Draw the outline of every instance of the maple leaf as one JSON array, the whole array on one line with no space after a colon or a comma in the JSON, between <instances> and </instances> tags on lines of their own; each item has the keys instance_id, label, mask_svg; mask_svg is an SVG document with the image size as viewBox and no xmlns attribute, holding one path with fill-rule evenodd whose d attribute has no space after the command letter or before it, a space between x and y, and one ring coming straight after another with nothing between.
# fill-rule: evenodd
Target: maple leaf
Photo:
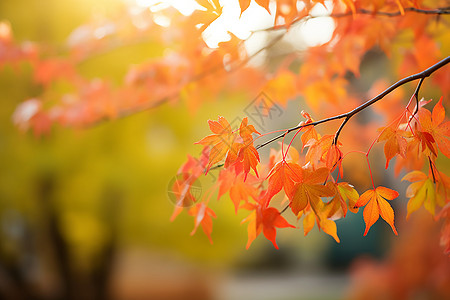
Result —
<instances>
[{"instance_id":1,"label":"maple leaf","mask_svg":"<svg viewBox=\"0 0 450 300\"><path fill-rule=\"evenodd\" d=\"M434 147L430 145L436 143L440 151L448 158L450 158L450 121L444 122L445 116L445 112L444 108L442 104L443 97L442 96L433 109L432 113L428 110L423 108L419 109L419 122L422 128L422 129L426 131L421 133L426 141L424 141L436 157L437 153L433 152Z\"/></svg>"},{"instance_id":2,"label":"maple leaf","mask_svg":"<svg viewBox=\"0 0 450 300\"><path fill-rule=\"evenodd\" d=\"M228 192L233 185L236 177L235 171L229 168L226 168L221 170L218 177L219 187L218 195L217 200L218 200L227 192Z\"/></svg>"},{"instance_id":3,"label":"maple leaf","mask_svg":"<svg viewBox=\"0 0 450 300\"><path fill-rule=\"evenodd\" d=\"M275 248L279 250L279 248L276 242L276 228L285 228L289 227L294 228L296 227L290 224L289 224L276 208L270 207L266 207L259 205L255 206L255 210L245 219L241 222L249 222L248 227L248 241L246 247L248 249L253 241L262 231L265 237L272 242Z\"/></svg>"},{"instance_id":4,"label":"maple leaf","mask_svg":"<svg viewBox=\"0 0 450 300\"><path fill-rule=\"evenodd\" d=\"M253 142L253 139L252 134L255 133L261 135L255 128L253 125L248 125L248 119L246 116L242 121L240 125L239 132L239 134L245 143L249 143Z\"/></svg>"},{"instance_id":5,"label":"maple leaf","mask_svg":"<svg viewBox=\"0 0 450 300\"><path fill-rule=\"evenodd\" d=\"M334 191L327 186L323 185L324 181L325 181L329 174L329 170L326 168L322 168L315 170L302 170L302 175L299 180L295 185L295 192L290 203L291 209L296 216L303 210L304 210L309 203L316 212L321 210L320 204L321 206L323 203L320 197L330 197L334 195Z\"/></svg>"},{"instance_id":6,"label":"maple leaf","mask_svg":"<svg viewBox=\"0 0 450 300\"><path fill-rule=\"evenodd\" d=\"M327 234L333 237L337 243L340 243L340 240L337 234L337 227L334 221L327 218L323 212L319 212L316 214L314 210L311 209L308 213L305 214L303 221L304 235L306 236L314 226L315 221L317 222L318 228L322 230Z\"/></svg>"},{"instance_id":7,"label":"maple leaf","mask_svg":"<svg viewBox=\"0 0 450 300\"><path fill-rule=\"evenodd\" d=\"M332 220L325 218L321 218L319 224L320 228L327 234L333 237L337 243L340 243L340 240L337 234L337 228L336 223Z\"/></svg>"},{"instance_id":8,"label":"maple leaf","mask_svg":"<svg viewBox=\"0 0 450 300\"><path fill-rule=\"evenodd\" d=\"M383 130L377 140L378 141L386 141L384 148L384 152L386 157L386 164L385 168L387 169L390 161L397 153L404 158L406 157L407 143L406 137L410 137L410 135L405 131L397 128L393 129L392 127L384 127L379 130Z\"/></svg>"},{"instance_id":9,"label":"maple leaf","mask_svg":"<svg viewBox=\"0 0 450 300\"><path fill-rule=\"evenodd\" d=\"M409 219L410 214L419 209L423 205L425 209L433 215L435 215L435 211L436 205L444 206L445 201L441 195L437 193L437 188L433 182L433 178L428 176L422 172L417 170L409 173L405 175L402 179L402 181L406 180L412 183L408 187L406 191L406 195L409 199L407 206L407 219Z\"/></svg>"},{"instance_id":10,"label":"maple leaf","mask_svg":"<svg viewBox=\"0 0 450 300\"><path fill-rule=\"evenodd\" d=\"M245 218L241 223L249 222L247 228L248 238L246 246L246 249L250 249L249 248L252 243L257 237L261 232L262 229L260 225L257 221L257 213L255 209L254 211L252 211L250 215Z\"/></svg>"},{"instance_id":11,"label":"maple leaf","mask_svg":"<svg viewBox=\"0 0 450 300\"><path fill-rule=\"evenodd\" d=\"M417 141L418 141L420 146L421 146L421 151L424 152L426 156L431 156L432 154L435 158L438 154L438 151L435 139L434 138L429 132L417 130L417 128L415 128L414 136Z\"/></svg>"},{"instance_id":12,"label":"maple leaf","mask_svg":"<svg viewBox=\"0 0 450 300\"><path fill-rule=\"evenodd\" d=\"M311 231L314 226L315 222L315 214L311 211L305 215L303 219L303 223L304 233L305 236Z\"/></svg>"},{"instance_id":13,"label":"maple leaf","mask_svg":"<svg viewBox=\"0 0 450 300\"><path fill-rule=\"evenodd\" d=\"M212 230L212 217L215 218L216 216L213 210L208 207L204 202L201 202L190 208L188 212L189 214L190 215L195 217L195 225L193 231L192 229L191 235L195 234L196 231L199 225L201 225L204 232L207 236L211 244L213 243L211 236Z\"/></svg>"},{"instance_id":14,"label":"maple leaf","mask_svg":"<svg viewBox=\"0 0 450 300\"><path fill-rule=\"evenodd\" d=\"M289 227L294 228L296 227L290 224L283 218L278 210L272 207L270 207L262 210L262 223L264 236L273 243L274 247L278 250L278 246L276 243L276 228L285 228Z\"/></svg>"},{"instance_id":15,"label":"maple leaf","mask_svg":"<svg viewBox=\"0 0 450 300\"><path fill-rule=\"evenodd\" d=\"M239 160L243 162L243 166L245 175L245 179L246 178L251 168L252 169L253 169L257 177L258 173L256 167L258 163L260 160L258 152L254 146L253 145L249 145L244 147L242 147L239 151L239 155L238 153Z\"/></svg>"},{"instance_id":16,"label":"maple leaf","mask_svg":"<svg viewBox=\"0 0 450 300\"><path fill-rule=\"evenodd\" d=\"M241 9L241 14L240 14L241 16L243 12L249 7L251 0L239 0L239 4Z\"/></svg>"},{"instance_id":17,"label":"maple leaf","mask_svg":"<svg viewBox=\"0 0 450 300\"><path fill-rule=\"evenodd\" d=\"M250 183L246 182L244 176L241 174L234 178L234 182L229 191L230 197L235 207L235 213L237 214L241 201L247 202L249 197L254 198L252 199L257 200L259 193L255 186L251 185Z\"/></svg>"},{"instance_id":18,"label":"maple leaf","mask_svg":"<svg viewBox=\"0 0 450 300\"><path fill-rule=\"evenodd\" d=\"M176 206L186 207L190 206L197 201L197 200L191 190L193 184L197 178L187 173L179 174L171 187L173 195L176 195Z\"/></svg>"},{"instance_id":19,"label":"maple leaf","mask_svg":"<svg viewBox=\"0 0 450 300\"><path fill-rule=\"evenodd\" d=\"M267 177L269 178L267 191L265 197L267 205L274 195L281 191L283 187L288 198L292 198L294 191L294 187L295 183L301 181L302 171L301 166L295 163L288 163L284 161L280 161L272 168Z\"/></svg>"},{"instance_id":20,"label":"maple leaf","mask_svg":"<svg viewBox=\"0 0 450 300\"><path fill-rule=\"evenodd\" d=\"M211 147L208 163L206 167L206 174L211 167L211 166L219 162L230 152L235 154L232 147L236 138L236 134L232 130L230 125L227 120L223 117L219 116L218 121L208 120L208 122L210 129L214 134L207 136L194 144L200 144Z\"/></svg>"},{"instance_id":21,"label":"maple leaf","mask_svg":"<svg viewBox=\"0 0 450 300\"><path fill-rule=\"evenodd\" d=\"M197 3L203 7L208 10L213 11L215 10L215 3L211 2L213 1L207 0L196 0Z\"/></svg>"},{"instance_id":22,"label":"maple leaf","mask_svg":"<svg viewBox=\"0 0 450 300\"><path fill-rule=\"evenodd\" d=\"M398 176L403 168L407 170L413 170L422 169L424 162L424 158L421 154L420 148L421 144L420 140L414 137L408 144L405 157L398 157L395 164L395 175Z\"/></svg>"},{"instance_id":23,"label":"maple leaf","mask_svg":"<svg viewBox=\"0 0 450 300\"><path fill-rule=\"evenodd\" d=\"M255 0L256 3L260 6L266 9L269 14L271 14L269 8L269 4L270 0Z\"/></svg>"},{"instance_id":24,"label":"maple leaf","mask_svg":"<svg viewBox=\"0 0 450 300\"><path fill-rule=\"evenodd\" d=\"M196 191L190 191L193 187L195 190L195 182L203 172L208 159L208 150L205 146L199 159L197 159L189 155L187 160L179 169L173 183L169 188L172 195L176 197L175 209L170 219L172 222L183 210L183 208L191 206L191 205L199 200L196 197Z\"/></svg>"},{"instance_id":25,"label":"maple leaf","mask_svg":"<svg viewBox=\"0 0 450 300\"><path fill-rule=\"evenodd\" d=\"M346 216L348 210L354 213L357 213L359 209L354 207L356 203L359 198L359 194L354 188L353 186L346 182L342 182L338 183L328 182L327 185L330 189L335 191L335 194L331 201L327 202L325 206L325 210L327 218L331 218L336 219L341 218Z\"/></svg>"},{"instance_id":26,"label":"maple leaf","mask_svg":"<svg viewBox=\"0 0 450 300\"><path fill-rule=\"evenodd\" d=\"M309 161L314 166L320 161L327 161L326 155L329 151L333 144L334 135L325 135L318 140L310 139L305 146L309 146L308 150L305 157L307 161ZM339 153L334 153L333 160L337 158L340 152L339 149L337 149ZM336 149L332 150L335 151Z\"/></svg>"},{"instance_id":27,"label":"maple leaf","mask_svg":"<svg viewBox=\"0 0 450 300\"><path fill-rule=\"evenodd\" d=\"M243 145L240 148L238 154L239 161L243 162L243 168L245 175L244 181L252 168L258 177L258 173L256 167L260 160L258 152L253 145L253 140L252 133L260 134L254 127L253 125L248 125L248 119L246 116L242 121L239 130L239 134L243 141Z\"/></svg>"},{"instance_id":28,"label":"maple leaf","mask_svg":"<svg viewBox=\"0 0 450 300\"><path fill-rule=\"evenodd\" d=\"M312 140L318 140L322 137L317 132L314 126L305 126L313 122L313 120L310 115L306 112L305 111L301 111L301 115L308 120L304 121L303 121L298 125L303 125L302 129L301 130L303 133L301 137L302 145L302 151L307 146L309 141Z\"/></svg>"},{"instance_id":29,"label":"maple leaf","mask_svg":"<svg viewBox=\"0 0 450 300\"><path fill-rule=\"evenodd\" d=\"M323 156L323 159L325 162L326 167L332 172L334 171L336 167L339 167L340 176L342 177L343 175L342 161L343 155L342 151L338 147L342 145L338 141L338 145L332 144L330 148L327 150Z\"/></svg>"},{"instance_id":30,"label":"maple leaf","mask_svg":"<svg viewBox=\"0 0 450 300\"><path fill-rule=\"evenodd\" d=\"M302 145L302 150L310 144L307 143L311 140L312 140L316 141L320 139L320 135L316 131L314 126L306 126L308 127L303 127L302 130L304 132L301 137Z\"/></svg>"},{"instance_id":31,"label":"maple leaf","mask_svg":"<svg viewBox=\"0 0 450 300\"><path fill-rule=\"evenodd\" d=\"M213 22L222 14L222 7L220 4L219 0L196 0L197 3L206 9L206 11L207 12L198 10L194 11L195 18L198 18L197 22L202 25L200 28L201 32L205 29Z\"/></svg>"},{"instance_id":32,"label":"maple leaf","mask_svg":"<svg viewBox=\"0 0 450 300\"><path fill-rule=\"evenodd\" d=\"M373 224L377 221L380 215L391 227L394 233L398 235L394 225L394 212L391 206L385 199L392 200L398 197L398 192L394 190L384 187L380 186L375 189L366 191L362 194L355 205L355 207L360 207L365 206L363 214L366 225L364 236L368 233L368 231Z\"/></svg>"}]
</instances>

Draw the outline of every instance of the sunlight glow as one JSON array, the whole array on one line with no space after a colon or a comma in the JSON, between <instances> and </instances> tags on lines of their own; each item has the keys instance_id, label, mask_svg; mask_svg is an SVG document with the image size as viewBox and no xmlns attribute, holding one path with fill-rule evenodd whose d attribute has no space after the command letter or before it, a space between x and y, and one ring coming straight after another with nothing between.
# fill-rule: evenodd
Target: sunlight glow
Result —
<instances>
[{"instance_id":1,"label":"sunlight glow","mask_svg":"<svg viewBox=\"0 0 450 300\"><path fill-rule=\"evenodd\" d=\"M319 18L314 18L307 21L301 25L300 31L303 36L305 42L309 47L316 46L326 43L331 40L335 27L334 22L331 17L317 17ZM321 16L331 14L332 9L332 5L331 1L325 1L325 7L319 4L314 7L311 11L311 16Z\"/></svg>"},{"instance_id":2,"label":"sunlight glow","mask_svg":"<svg viewBox=\"0 0 450 300\"><path fill-rule=\"evenodd\" d=\"M223 5L223 14L216 20L204 31L203 36L209 47L213 48L217 47L219 43L230 39L229 32L244 40L250 36L252 31L259 30L270 27L274 22L276 7L275 3L271 2L269 7L272 14L268 14L266 10L252 1L248 9L241 15L240 7L237 0L220 0L221 5ZM287 40L291 40L294 45L300 42L304 44L303 47L308 47L320 45L328 42L331 38L335 27L332 18L328 17L317 17L307 21L299 26L295 33L289 33ZM171 6L185 15L189 15L198 9L204 9L194 0L125 0L123 1L133 2L139 7L144 9L149 8L152 12L157 13ZM332 9L332 1L325 1L325 6L318 4L312 9L311 14L315 16L330 14ZM161 19L159 14L155 17L155 21L162 26L169 26L171 21L166 18ZM298 2L298 9L302 9L304 2Z\"/></svg>"},{"instance_id":3,"label":"sunlight glow","mask_svg":"<svg viewBox=\"0 0 450 300\"><path fill-rule=\"evenodd\" d=\"M135 0L138 6L144 8L149 8L153 12L162 10L167 8L171 6L178 10L181 13L185 15L191 15L195 10L203 8L194 0Z\"/></svg>"}]
</instances>

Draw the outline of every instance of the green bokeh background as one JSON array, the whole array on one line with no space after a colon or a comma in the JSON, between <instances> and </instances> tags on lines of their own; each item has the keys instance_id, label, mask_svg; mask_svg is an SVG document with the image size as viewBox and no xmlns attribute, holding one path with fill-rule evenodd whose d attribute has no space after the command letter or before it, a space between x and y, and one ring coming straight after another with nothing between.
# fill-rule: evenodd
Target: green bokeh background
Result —
<instances>
[{"instance_id":1,"label":"green bokeh background","mask_svg":"<svg viewBox=\"0 0 450 300\"><path fill-rule=\"evenodd\" d=\"M183 214L172 224L169 220L174 207L167 195L167 185L186 158L187 152L197 156L201 149L192 143L208 133L206 119L218 117L210 114L219 111L229 118L239 107L239 99L230 99L212 104L208 102L194 117L183 104L177 106L165 105L155 110L143 112L123 119L107 122L82 130L54 126L50 134L36 138L31 132L22 133L13 125L11 117L17 105L22 101L34 96L39 96L40 88L32 82L30 66L22 63L18 68L4 66L0 71L1 108L0 113L0 212L6 220L10 214L16 215L39 236L40 231L45 232L46 222L43 201L57 212L58 224L71 248L76 266L88 266L100 251L103 244L114 238L121 247L142 247L156 251L169 251L179 252L192 259L224 266L230 263L237 254L241 252L246 240L245 227L238 225L243 216L235 216L231 204L225 200L214 209L220 217L214 225L214 244L210 245L201 230L191 238L189 234L193 227L193 218ZM113 1L1 1L0 6L0 18L10 21L16 41L32 40L53 45L63 43L72 30L89 19L93 12L107 13L119 5ZM119 83L131 64L136 64L161 55L164 49L158 43L148 43L123 47L85 62L80 68L81 74L93 78L98 77ZM14 256L14 245L5 238L0 250L2 254ZM55 83L54 92L64 89L64 84Z\"/></svg>"}]
</instances>

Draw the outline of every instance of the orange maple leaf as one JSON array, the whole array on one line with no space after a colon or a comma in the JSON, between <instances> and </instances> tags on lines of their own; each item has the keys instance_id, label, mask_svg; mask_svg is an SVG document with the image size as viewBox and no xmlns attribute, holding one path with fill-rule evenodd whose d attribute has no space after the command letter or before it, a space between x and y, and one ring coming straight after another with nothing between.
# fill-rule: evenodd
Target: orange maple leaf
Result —
<instances>
[{"instance_id":1,"label":"orange maple leaf","mask_svg":"<svg viewBox=\"0 0 450 300\"><path fill-rule=\"evenodd\" d=\"M318 140L310 139L305 146L310 146L305 156L306 160L310 162L314 166L320 161L326 161L328 160L326 156L333 144L334 135L325 135ZM338 148L332 150L334 151L336 150L339 152L334 152L331 154L335 154L332 159L336 160L340 152Z\"/></svg>"},{"instance_id":2,"label":"orange maple leaf","mask_svg":"<svg viewBox=\"0 0 450 300\"><path fill-rule=\"evenodd\" d=\"M252 169L253 169L257 177L258 173L256 167L258 163L260 160L259 155L256 149L253 145L247 145L249 146L242 147L239 151L239 152L238 156L240 161L242 161L245 175L244 181L245 180L251 168Z\"/></svg>"},{"instance_id":3,"label":"orange maple leaf","mask_svg":"<svg viewBox=\"0 0 450 300\"><path fill-rule=\"evenodd\" d=\"M342 182L338 183L328 182L327 185L330 189L335 191L335 195L325 206L325 210L327 214L327 218L331 218L336 219L341 218L346 216L348 210L354 213L358 213L358 208L355 208L355 204L359 198L359 194L354 188L353 186L346 182Z\"/></svg>"},{"instance_id":4,"label":"orange maple leaf","mask_svg":"<svg viewBox=\"0 0 450 300\"><path fill-rule=\"evenodd\" d=\"M315 221L317 222L318 228L322 230L327 234L333 237L337 243L340 243L340 240L337 234L337 228L336 223L332 220L328 219L324 213L320 210L316 215L315 210L311 209L306 213L303 220L304 234L306 236L314 226Z\"/></svg>"},{"instance_id":5,"label":"orange maple leaf","mask_svg":"<svg viewBox=\"0 0 450 300\"><path fill-rule=\"evenodd\" d=\"M334 195L335 191L331 190L328 186L324 185L323 184L329 174L329 170L326 168L322 168L315 170L302 170L302 175L299 181L295 185L295 192L290 203L291 209L296 216L303 210L310 204L313 209L317 214L321 209L320 205L323 203L320 197L330 197Z\"/></svg>"},{"instance_id":6,"label":"orange maple leaf","mask_svg":"<svg viewBox=\"0 0 450 300\"><path fill-rule=\"evenodd\" d=\"M235 208L236 215L240 207L240 203L243 202L247 203L249 198L249 197L257 200L259 192L256 187L245 181L243 174L241 172L235 179L229 191L229 194Z\"/></svg>"},{"instance_id":7,"label":"orange maple leaf","mask_svg":"<svg viewBox=\"0 0 450 300\"><path fill-rule=\"evenodd\" d=\"M422 168L424 163L424 157L421 153L420 148L421 144L419 139L414 138L408 143L405 157L398 157L395 163L395 176L398 176L403 169L410 170L417 170Z\"/></svg>"},{"instance_id":8,"label":"orange maple leaf","mask_svg":"<svg viewBox=\"0 0 450 300\"><path fill-rule=\"evenodd\" d=\"M248 125L248 119L246 116L242 121L239 130L239 134L243 141L243 143L239 150L238 155L239 161L243 162L243 168L245 175L244 181L245 180L250 170L253 169L257 177L258 173L256 167L260 160L259 155L256 149L253 145L253 140L252 133L260 134L254 127L253 125Z\"/></svg>"},{"instance_id":9,"label":"orange maple leaf","mask_svg":"<svg viewBox=\"0 0 450 300\"><path fill-rule=\"evenodd\" d=\"M394 190L384 187L380 186L375 189L366 191L362 194L355 205L357 207L365 206L363 214L366 225L364 236L365 236L370 228L378 219L380 215L391 227L394 233L398 235L394 225L394 212L391 206L385 199L392 200L398 197L398 192Z\"/></svg>"},{"instance_id":10,"label":"orange maple leaf","mask_svg":"<svg viewBox=\"0 0 450 300\"><path fill-rule=\"evenodd\" d=\"M295 228L295 227L287 222L281 215L279 211L276 208L270 207L262 210L262 223L264 236L273 243L274 247L278 250L278 246L276 243L276 228L284 228L288 227Z\"/></svg>"},{"instance_id":11,"label":"orange maple leaf","mask_svg":"<svg viewBox=\"0 0 450 300\"><path fill-rule=\"evenodd\" d=\"M442 96L433 109L432 114L429 110L422 108L419 111L419 122L423 130L425 131L421 133L425 136L427 145L436 157L438 154L433 152L434 147L433 147L428 144L436 144L439 149L446 157L450 158L450 121L444 122L445 116L445 112L444 108L442 104L443 97ZM431 139L429 135L431 135Z\"/></svg>"},{"instance_id":12,"label":"orange maple leaf","mask_svg":"<svg viewBox=\"0 0 450 300\"><path fill-rule=\"evenodd\" d=\"M269 5L270 0L255 0L256 3L260 6L266 9L269 14L270 14Z\"/></svg>"},{"instance_id":13,"label":"orange maple leaf","mask_svg":"<svg viewBox=\"0 0 450 300\"><path fill-rule=\"evenodd\" d=\"M213 210L208 207L204 202L201 202L190 208L188 212L189 214L190 215L195 217L195 224L194 228L191 233L191 235L195 234L196 231L199 225L201 225L204 232L207 236L211 244L213 243L211 236L212 230L212 217L216 218L216 216Z\"/></svg>"},{"instance_id":14,"label":"orange maple leaf","mask_svg":"<svg viewBox=\"0 0 450 300\"><path fill-rule=\"evenodd\" d=\"M295 228L295 226L289 224L276 208L270 207L266 207L258 205L255 209L243 222L249 222L248 227L248 241L246 247L248 249L253 241L262 231L265 237L272 242L275 248L279 250L279 248L276 242L276 228L284 228L288 227Z\"/></svg>"},{"instance_id":15,"label":"orange maple leaf","mask_svg":"<svg viewBox=\"0 0 450 300\"><path fill-rule=\"evenodd\" d=\"M386 141L384 148L384 152L386 157L386 164L385 168L387 169L389 165L390 160L397 154L404 158L406 157L407 144L407 140L404 138L410 136L406 131L388 126L389 127L384 127L379 130L383 130L377 140L378 141Z\"/></svg>"},{"instance_id":16,"label":"orange maple leaf","mask_svg":"<svg viewBox=\"0 0 450 300\"><path fill-rule=\"evenodd\" d=\"M303 121L298 125L303 125L302 129L301 130L303 133L301 137L302 145L302 151L307 146L309 141L312 140L318 140L322 137L317 132L314 126L305 126L308 124L313 122L314 121L308 113L304 111L301 111L301 115L308 120L304 121Z\"/></svg>"},{"instance_id":17,"label":"orange maple leaf","mask_svg":"<svg viewBox=\"0 0 450 300\"><path fill-rule=\"evenodd\" d=\"M251 0L239 0L239 4L241 9L241 16L243 12L249 7Z\"/></svg>"},{"instance_id":18,"label":"orange maple leaf","mask_svg":"<svg viewBox=\"0 0 450 300\"><path fill-rule=\"evenodd\" d=\"M232 154L236 154L232 147L237 136L232 130L230 125L227 120L223 117L219 116L218 121L208 120L208 122L210 129L214 134L207 136L194 144L200 144L211 147L208 163L206 167L206 174L211 167L211 166L219 162L226 157L227 153L231 152Z\"/></svg>"},{"instance_id":19,"label":"orange maple leaf","mask_svg":"<svg viewBox=\"0 0 450 300\"><path fill-rule=\"evenodd\" d=\"M288 198L292 198L294 191L294 187L295 183L301 181L302 171L301 166L295 163L288 163L284 161L279 162L272 168L267 177L269 178L268 182L268 186L265 197L266 204L268 205L273 196L277 194L283 187Z\"/></svg>"},{"instance_id":20,"label":"orange maple leaf","mask_svg":"<svg viewBox=\"0 0 450 300\"><path fill-rule=\"evenodd\" d=\"M423 205L430 214L435 215L435 211L436 205L444 206L445 202L444 198L442 197L440 193L437 193L437 188L433 182L433 178L427 175L420 171L415 170L405 175L402 179L402 181L405 180L412 182L408 187L406 191L406 196L410 199L407 205L407 220L411 213L419 209Z\"/></svg>"}]
</instances>

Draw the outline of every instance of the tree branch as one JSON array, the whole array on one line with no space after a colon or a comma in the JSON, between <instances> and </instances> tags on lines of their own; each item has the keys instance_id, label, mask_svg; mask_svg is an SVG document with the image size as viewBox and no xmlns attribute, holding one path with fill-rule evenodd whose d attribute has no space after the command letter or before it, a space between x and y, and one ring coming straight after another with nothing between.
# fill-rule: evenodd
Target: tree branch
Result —
<instances>
[{"instance_id":1,"label":"tree branch","mask_svg":"<svg viewBox=\"0 0 450 300\"><path fill-rule=\"evenodd\" d=\"M395 17L403 15L401 11L390 12L378 11L374 11L363 9L357 9L354 14L352 11L341 13L333 13L326 15L312 15L304 16L295 19L288 25L291 26L298 23L307 21L310 19L328 17L335 18L339 18L351 16L360 14L365 15L372 15L390 17ZM450 14L450 7L445 7L427 10L425 9L420 9L413 7L407 7L409 8L404 8L404 12L411 12L420 14L437 15L445 15ZM252 31L255 32L267 31L282 30L287 30L288 27L284 24L263 29Z\"/></svg>"},{"instance_id":2,"label":"tree branch","mask_svg":"<svg viewBox=\"0 0 450 300\"><path fill-rule=\"evenodd\" d=\"M399 87L409 82L420 79L422 81L426 78L430 76L432 73L441 68L450 62L450 55L442 60L423 71L419 73L414 74L404 78L398 81L376 96L369 100L352 110L346 113L327 118L304 125L300 125L287 129L285 133L279 135L255 147L257 150L281 138L290 132L298 130L304 127L311 126L315 126L320 124L329 122L335 120L341 119L345 119L337 131L333 142L336 144L340 133L345 125L351 117L363 110L372 105L383 98L390 93ZM418 91L417 87L415 91Z\"/></svg>"}]
</instances>

